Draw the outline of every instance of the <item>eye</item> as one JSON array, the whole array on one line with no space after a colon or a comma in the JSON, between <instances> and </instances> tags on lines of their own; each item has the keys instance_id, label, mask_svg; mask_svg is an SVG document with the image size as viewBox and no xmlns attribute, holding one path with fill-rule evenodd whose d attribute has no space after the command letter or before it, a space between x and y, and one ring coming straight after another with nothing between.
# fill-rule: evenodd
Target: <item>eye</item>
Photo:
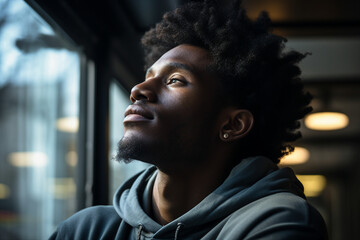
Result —
<instances>
[{"instance_id":1,"label":"eye","mask_svg":"<svg viewBox=\"0 0 360 240\"><path fill-rule=\"evenodd\" d=\"M169 80L169 84L173 84L179 82L180 82L182 81L176 78L172 78Z\"/></svg>"},{"instance_id":2,"label":"eye","mask_svg":"<svg viewBox=\"0 0 360 240\"><path fill-rule=\"evenodd\" d=\"M178 78L176 77L172 77L167 81L167 85L176 84L181 84L185 85L186 83L186 81Z\"/></svg>"}]
</instances>

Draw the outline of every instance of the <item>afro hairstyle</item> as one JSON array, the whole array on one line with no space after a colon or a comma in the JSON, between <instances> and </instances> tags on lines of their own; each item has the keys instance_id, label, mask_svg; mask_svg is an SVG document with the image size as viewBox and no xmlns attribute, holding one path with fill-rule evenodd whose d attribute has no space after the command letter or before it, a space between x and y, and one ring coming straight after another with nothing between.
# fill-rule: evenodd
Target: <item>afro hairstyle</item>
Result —
<instances>
[{"instance_id":1,"label":"afro hairstyle","mask_svg":"<svg viewBox=\"0 0 360 240\"><path fill-rule=\"evenodd\" d=\"M301 137L299 120L313 109L307 105L311 102L311 95L303 90L303 85L299 76L301 72L297 64L307 55L294 51L285 52L285 38L273 34L269 31L271 22L266 12L262 12L255 21L250 20L241 5L241 1L233 1L229 7L222 7L219 2L214 0L205 1L195 1L164 14L163 19L153 28L146 32L141 41L145 54L145 68L149 67L165 53L176 46L183 44L188 44L204 48L210 52L212 59L212 68L221 83L223 95L226 103L241 108L249 110L254 115L254 123L253 128L247 136L240 142L237 154L240 158L258 155L266 156L277 164L282 156L291 153L294 149L291 143Z\"/></svg>"}]
</instances>

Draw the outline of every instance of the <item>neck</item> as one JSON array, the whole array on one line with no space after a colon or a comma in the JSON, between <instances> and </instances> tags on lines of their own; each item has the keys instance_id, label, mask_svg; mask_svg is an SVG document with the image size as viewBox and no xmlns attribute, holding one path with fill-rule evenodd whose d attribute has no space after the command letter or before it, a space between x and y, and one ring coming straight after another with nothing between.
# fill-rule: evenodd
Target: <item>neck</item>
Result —
<instances>
[{"instance_id":1,"label":"neck","mask_svg":"<svg viewBox=\"0 0 360 240\"><path fill-rule=\"evenodd\" d=\"M156 178L153 189L153 215L156 221L161 224L164 225L176 219L191 209L200 202L220 185L221 185L229 173L230 169L225 165L220 166L216 165L212 165L208 162L205 166L196 170L186 171L178 173L166 173L160 170L159 171Z\"/></svg>"}]
</instances>

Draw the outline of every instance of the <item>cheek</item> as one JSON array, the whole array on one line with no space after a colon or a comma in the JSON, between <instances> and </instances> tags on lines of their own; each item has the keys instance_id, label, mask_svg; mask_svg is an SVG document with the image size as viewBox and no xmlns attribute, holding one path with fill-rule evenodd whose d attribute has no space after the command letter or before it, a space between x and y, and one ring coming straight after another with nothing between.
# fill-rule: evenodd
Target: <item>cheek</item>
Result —
<instances>
[{"instance_id":1,"label":"cheek","mask_svg":"<svg viewBox=\"0 0 360 240\"><path fill-rule=\"evenodd\" d=\"M201 87L192 87L180 89L175 89L168 91L164 91L159 97L160 102L158 103L159 108L158 114L162 129L165 131L164 134L169 134L169 133L177 130L181 130L195 133L205 129L205 131L211 131L214 127L214 123L216 120L217 114L214 102L216 100L212 91L203 86Z\"/></svg>"},{"instance_id":2,"label":"cheek","mask_svg":"<svg viewBox=\"0 0 360 240\"><path fill-rule=\"evenodd\" d=\"M176 125L181 125L185 123L191 123L191 121L196 119L198 115L202 115L202 107L197 103L199 103L193 95L187 94L182 95L178 94L175 94L170 97L164 98L161 107L161 111L159 112L159 116L161 120L165 120L167 124Z\"/></svg>"},{"instance_id":3,"label":"cheek","mask_svg":"<svg viewBox=\"0 0 360 240\"><path fill-rule=\"evenodd\" d=\"M208 101L210 97L209 94L198 87L189 87L182 89L175 89L164 93L161 97L161 102L159 105L170 112L175 112L175 110L179 112L179 114L185 114L190 113L199 112L206 108Z\"/></svg>"},{"instance_id":4,"label":"cheek","mask_svg":"<svg viewBox=\"0 0 360 240\"><path fill-rule=\"evenodd\" d=\"M216 121L216 115L213 108L211 107L210 103L206 103L197 101L188 101L192 99L188 99L184 101L178 101L174 100L172 106L165 111L159 117L161 124L162 129L167 129L167 134L174 131L181 131L194 134L199 133L203 130L211 133L215 126L214 124Z\"/></svg>"}]
</instances>

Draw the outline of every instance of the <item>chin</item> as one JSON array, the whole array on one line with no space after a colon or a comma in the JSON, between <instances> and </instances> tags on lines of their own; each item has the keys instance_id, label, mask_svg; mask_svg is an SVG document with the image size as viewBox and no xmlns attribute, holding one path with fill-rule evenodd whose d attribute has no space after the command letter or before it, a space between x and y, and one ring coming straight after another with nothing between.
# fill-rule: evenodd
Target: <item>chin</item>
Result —
<instances>
[{"instance_id":1,"label":"chin","mask_svg":"<svg viewBox=\"0 0 360 240\"><path fill-rule=\"evenodd\" d=\"M135 142L132 138L126 137L124 136L119 142L118 144L116 157L115 157L118 162L122 161L126 163L128 163L132 161L133 159L137 159L140 152L139 145L139 144Z\"/></svg>"},{"instance_id":2,"label":"chin","mask_svg":"<svg viewBox=\"0 0 360 240\"><path fill-rule=\"evenodd\" d=\"M117 149L117 154L115 158L118 161L122 161L126 163L128 163L132 161L133 160L137 160L148 163L153 164L155 164L153 158L154 158L154 154L152 151L148 151L149 149L153 149L150 145L145 143L143 137L142 139L132 136L126 136L126 135L119 141Z\"/></svg>"}]
</instances>

